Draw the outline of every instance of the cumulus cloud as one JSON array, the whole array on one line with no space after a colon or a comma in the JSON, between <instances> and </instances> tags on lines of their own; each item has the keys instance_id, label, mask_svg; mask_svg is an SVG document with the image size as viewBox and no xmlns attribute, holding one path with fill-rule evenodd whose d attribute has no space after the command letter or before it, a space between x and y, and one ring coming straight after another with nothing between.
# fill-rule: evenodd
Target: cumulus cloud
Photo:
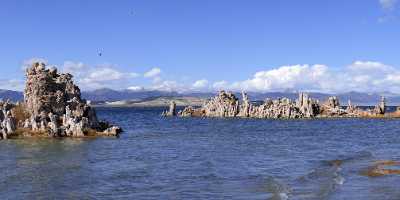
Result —
<instances>
[{"instance_id":1,"label":"cumulus cloud","mask_svg":"<svg viewBox=\"0 0 400 200\"><path fill-rule=\"evenodd\" d=\"M159 68L153 68L149 71L144 73L144 77L147 78L153 78L159 76L161 72L161 69Z\"/></svg>"},{"instance_id":2,"label":"cumulus cloud","mask_svg":"<svg viewBox=\"0 0 400 200\"><path fill-rule=\"evenodd\" d=\"M106 87L118 89L127 88L131 80L136 78L140 76L138 73L122 71L118 69L118 66L112 64L90 65L85 64L82 62L66 61L57 68L63 73L71 73L74 77L74 81L84 90L90 90L102 88ZM37 62L42 62L46 64L50 67L47 60L42 58L30 58L32 59L25 60L23 66L30 67L32 63Z\"/></svg>"},{"instance_id":3,"label":"cumulus cloud","mask_svg":"<svg viewBox=\"0 0 400 200\"><path fill-rule=\"evenodd\" d=\"M151 90L170 91L184 92L191 91L213 91L222 90L263 92L282 91L307 91L337 93L349 91L370 92L384 92L382 91L400 92L400 70L390 65L374 61L356 61L346 66L333 68L322 64L302 64L279 66L256 72L248 79L229 82L224 80L209 83L208 79L201 79L191 83L184 83L173 80L163 80L160 75L161 70L154 68L146 73L144 77L153 79L152 84L145 86L136 85L124 87L134 91L147 89ZM99 66L91 68L76 62L73 66L87 72L79 76L80 83L87 88L91 88L108 87L113 85L126 85L126 81L138 77L140 74L132 73L126 73L119 71L114 66ZM64 62L64 66L68 66Z\"/></svg>"},{"instance_id":4,"label":"cumulus cloud","mask_svg":"<svg viewBox=\"0 0 400 200\"><path fill-rule=\"evenodd\" d=\"M330 81L332 75L328 69L328 67L324 65L295 65L291 66L284 66L274 69L263 71L258 72L250 79L240 82L236 82L231 85L232 88L237 89L255 91L274 91L290 89L299 89L303 90L305 89L314 90L324 88L326 87L326 83Z\"/></svg>"},{"instance_id":5,"label":"cumulus cloud","mask_svg":"<svg viewBox=\"0 0 400 200\"><path fill-rule=\"evenodd\" d=\"M123 82L127 81L127 80L135 78L139 76L139 74L131 72L130 73L124 72L122 72L116 69L110 65L111 66L102 66L94 67L93 69L89 70L89 72L79 76L78 79L80 83L81 83L88 88L93 89L95 89L103 87L118 87L118 85L123 85Z\"/></svg>"},{"instance_id":6,"label":"cumulus cloud","mask_svg":"<svg viewBox=\"0 0 400 200\"><path fill-rule=\"evenodd\" d=\"M203 89L207 87L208 85L208 80L204 79L200 79L202 80L198 80L193 83L192 87L195 89Z\"/></svg>"},{"instance_id":7,"label":"cumulus cloud","mask_svg":"<svg viewBox=\"0 0 400 200\"><path fill-rule=\"evenodd\" d=\"M338 69L334 69L324 65L295 65L283 66L263 71L256 72L251 79L229 83L225 81L221 81L213 83L213 88L217 90L224 89L238 91L243 90L248 91L265 92L291 90L294 91L307 91L328 92L337 93L349 91L372 92L381 92L385 91L400 92L400 71L392 66L378 62L368 61L356 61L349 65Z\"/></svg>"},{"instance_id":8,"label":"cumulus cloud","mask_svg":"<svg viewBox=\"0 0 400 200\"><path fill-rule=\"evenodd\" d=\"M364 61L357 61L347 67L345 73L347 78L346 80L347 87L352 88L356 90L368 92L369 91L385 91L400 92L399 82L400 78L400 71L392 66L386 65L382 63L378 62Z\"/></svg>"},{"instance_id":9,"label":"cumulus cloud","mask_svg":"<svg viewBox=\"0 0 400 200\"><path fill-rule=\"evenodd\" d=\"M179 79L168 80L161 76L161 70L158 68L154 68L147 72L142 76L136 73L122 70L116 65L107 64L91 66L80 62L66 61L59 67L60 71L71 73L74 75L74 79L83 90L88 90L101 88L128 89L133 91L148 90L173 91L181 92L196 91L211 91L224 90L261 92L284 91L307 91L337 93L350 91L369 92L382 92L386 91L400 93L400 70L396 67L375 61L356 61L346 66L332 68L327 65L319 64L302 64L279 66L256 72L247 79L241 80L229 81L223 80L212 82L206 79L201 79L191 82L188 80L176 81ZM0 80L0 84L5 88L20 90L23 88L23 80L18 80ZM23 62L27 66L36 61L48 63L45 59L37 58L33 58ZM143 84L138 84L138 81L144 81ZM145 78L149 78L153 81L150 82Z\"/></svg>"},{"instance_id":10,"label":"cumulus cloud","mask_svg":"<svg viewBox=\"0 0 400 200\"><path fill-rule=\"evenodd\" d=\"M150 87L150 90L156 90L161 91L172 92L176 91L181 92L187 91L187 87L186 87L182 84L177 83L179 82L173 81L163 81Z\"/></svg>"},{"instance_id":11,"label":"cumulus cloud","mask_svg":"<svg viewBox=\"0 0 400 200\"><path fill-rule=\"evenodd\" d=\"M62 68L63 72L70 73L79 73L86 69L87 69L88 65L87 67L84 63L80 62L69 61L65 61Z\"/></svg>"},{"instance_id":12,"label":"cumulus cloud","mask_svg":"<svg viewBox=\"0 0 400 200\"><path fill-rule=\"evenodd\" d=\"M108 68L100 68L102 69L97 69L97 70L90 73L88 75L85 79L87 80L94 81L103 81L118 80L122 78L123 76L124 75L120 72L114 69Z\"/></svg>"}]
</instances>

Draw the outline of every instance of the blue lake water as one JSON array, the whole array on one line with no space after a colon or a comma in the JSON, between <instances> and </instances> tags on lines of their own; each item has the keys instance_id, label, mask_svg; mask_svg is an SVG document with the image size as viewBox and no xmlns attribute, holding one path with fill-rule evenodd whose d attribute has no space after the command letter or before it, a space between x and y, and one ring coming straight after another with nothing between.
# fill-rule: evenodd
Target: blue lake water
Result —
<instances>
[{"instance_id":1,"label":"blue lake water","mask_svg":"<svg viewBox=\"0 0 400 200\"><path fill-rule=\"evenodd\" d=\"M74 139L24 139L0 141L0 199L264 199L344 199L361 200L376 199L383 200L400 199L400 176L395 175L370 178L360 173L377 160L400 160L400 120L392 119L345 119L289 120L225 119L176 118L163 118L159 115L163 109L147 108L97 108L100 118L108 120L123 127L125 132L118 138ZM340 160L341 165L332 164L332 160Z\"/></svg>"}]
</instances>

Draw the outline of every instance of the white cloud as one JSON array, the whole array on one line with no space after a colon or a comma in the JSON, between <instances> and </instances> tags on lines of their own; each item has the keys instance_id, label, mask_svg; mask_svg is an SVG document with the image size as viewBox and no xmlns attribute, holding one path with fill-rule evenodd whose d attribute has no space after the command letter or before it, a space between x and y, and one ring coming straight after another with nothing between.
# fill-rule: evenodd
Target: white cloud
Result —
<instances>
[{"instance_id":1,"label":"white cloud","mask_svg":"<svg viewBox=\"0 0 400 200\"><path fill-rule=\"evenodd\" d=\"M379 62L369 61L356 61L347 67L352 71L358 72L367 71L383 71L381 70L388 72L386 71L391 71L395 69L392 67Z\"/></svg>"},{"instance_id":2,"label":"white cloud","mask_svg":"<svg viewBox=\"0 0 400 200\"><path fill-rule=\"evenodd\" d=\"M145 73L144 72L144 77L147 78L153 78L159 76L161 72L161 69L159 68L152 68L151 70Z\"/></svg>"},{"instance_id":3,"label":"white cloud","mask_svg":"<svg viewBox=\"0 0 400 200\"><path fill-rule=\"evenodd\" d=\"M96 69L96 70L89 73L88 77L85 78L88 79L95 81L99 81L99 82L103 81L118 80L123 78L124 74L114 69L110 68L103 68L99 69Z\"/></svg>"},{"instance_id":4,"label":"white cloud","mask_svg":"<svg viewBox=\"0 0 400 200\"><path fill-rule=\"evenodd\" d=\"M144 74L141 79L137 79L140 75L136 73L119 70L117 66L108 64L95 66L87 65L81 62L65 61L60 69L64 72L68 72L74 75L75 82L84 90L88 90L101 88L126 89L137 91L148 89L153 90L185 92L188 91L210 91L223 90L265 92L290 90L293 91L311 91L337 93L349 91L372 92L380 92L387 91L400 93L400 69L390 65L375 61L356 61L347 66L337 67L333 68L326 65L318 64L313 65L307 64L302 64L281 66L270 68L257 72L252 76L247 79L228 82L224 80L214 82L210 82L206 79L200 79L193 82L189 80L182 80L180 81L164 79L159 68L154 68ZM21 90L23 87L23 80L0 80L0 84L4 88ZM33 58L24 62L27 65L37 61L42 62L48 62L44 59L38 58ZM138 84L138 80L144 81L144 85ZM151 82L147 81L142 78L151 78Z\"/></svg>"},{"instance_id":5,"label":"white cloud","mask_svg":"<svg viewBox=\"0 0 400 200\"><path fill-rule=\"evenodd\" d=\"M398 0L379 0L380 6L381 4L382 9L389 11L394 9L396 7L397 1Z\"/></svg>"},{"instance_id":6,"label":"white cloud","mask_svg":"<svg viewBox=\"0 0 400 200\"><path fill-rule=\"evenodd\" d=\"M331 68L325 65L297 65L283 66L255 73L252 78L242 81L238 81L231 83L224 81L215 82L212 87L216 90L222 89L238 91L242 90L264 92L289 90L296 91L312 91L337 93L349 91L372 92L381 92L385 91L400 92L400 71L392 66L378 62L368 61L356 61L348 66L337 69Z\"/></svg>"},{"instance_id":7,"label":"white cloud","mask_svg":"<svg viewBox=\"0 0 400 200\"><path fill-rule=\"evenodd\" d=\"M152 86L149 88L152 90L165 91L169 92L178 91L184 91L185 89L185 87L179 84L175 81L164 81L160 83Z\"/></svg>"},{"instance_id":8,"label":"white cloud","mask_svg":"<svg viewBox=\"0 0 400 200\"><path fill-rule=\"evenodd\" d=\"M139 74L132 72L119 71L117 65L108 64L104 64L93 66L87 65L82 62L66 61L59 68L60 72L65 73L71 73L74 77L74 81L84 90L89 90L107 87L108 88L120 89L125 88L129 85L131 80L136 78L140 76ZM30 66L34 62L43 62L47 64L47 60L40 58L33 58L28 60L24 61L24 66Z\"/></svg>"},{"instance_id":9,"label":"white cloud","mask_svg":"<svg viewBox=\"0 0 400 200\"><path fill-rule=\"evenodd\" d=\"M134 80L140 76L138 73L120 70L118 66L110 64L105 64L97 65L93 66L85 64L82 62L66 61L57 68L62 73L71 73L74 77L74 82L83 90L90 90L102 88L125 89L129 87L134 81ZM9 80L4 79L0 79L0 87L7 89L16 90L23 90L24 80L11 79ZM24 71L26 68L31 67L33 63L37 62L41 62L46 64L48 69L56 65L49 65L47 60L43 58L30 58L22 62L22 67Z\"/></svg>"},{"instance_id":10,"label":"white cloud","mask_svg":"<svg viewBox=\"0 0 400 200\"><path fill-rule=\"evenodd\" d=\"M136 73L127 73L121 72L111 66L106 66L108 67L95 67L89 72L79 76L78 78L78 82L84 86L86 88L91 89L95 89L99 88L108 87L114 88L115 87L119 88L122 84L123 85L128 83L130 79L136 78L140 75Z\"/></svg>"},{"instance_id":11,"label":"white cloud","mask_svg":"<svg viewBox=\"0 0 400 200\"><path fill-rule=\"evenodd\" d=\"M240 90L261 91L270 91L290 89L317 89L326 87L324 81L328 81L330 78L330 73L327 66L323 65L294 65L292 66L283 66L275 69L257 72L253 77L253 78L240 82L233 83L232 88Z\"/></svg>"},{"instance_id":12,"label":"white cloud","mask_svg":"<svg viewBox=\"0 0 400 200\"><path fill-rule=\"evenodd\" d=\"M400 70L388 65L379 62L363 61L357 61L352 64L348 66L345 72L347 77L346 84L351 88L357 88L358 90L367 92L370 91L385 91L400 92L399 88L400 88L399 82L400 78Z\"/></svg>"},{"instance_id":13,"label":"white cloud","mask_svg":"<svg viewBox=\"0 0 400 200\"><path fill-rule=\"evenodd\" d=\"M214 90L222 90L228 88L228 82L223 80L224 81L220 81L214 82L212 86Z\"/></svg>"},{"instance_id":14,"label":"white cloud","mask_svg":"<svg viewBox=\"0 0 400 200\"><path fill-rule=\"evenodd\" d=\"M204 79L199 80L195 81L195 83L191 86L195 89L203 89L207 87L208 85L208 80Z\"/></svg>"},{"instance_id":15,"label":"white cloud","mask_svg":"<svg viewBox=\"0 0 400 200\"><path fill-rule=\"evenodd\" d=\"M62 68L63 68L62 70L67 73L74 73L78 71L80 71L88 67L81 62L65 61Z\"/></svg>"},{"instance_id":16,"label":"white cloud","mask_svg":"<svg viewBox=\"0 0 400 200\"><path fill-rule=\"evenodd\" d=\"M140 86L131 86L127 88L128 90L135 91L140 91L144 90L144 87Z\"/></svg>"}]
</instances>

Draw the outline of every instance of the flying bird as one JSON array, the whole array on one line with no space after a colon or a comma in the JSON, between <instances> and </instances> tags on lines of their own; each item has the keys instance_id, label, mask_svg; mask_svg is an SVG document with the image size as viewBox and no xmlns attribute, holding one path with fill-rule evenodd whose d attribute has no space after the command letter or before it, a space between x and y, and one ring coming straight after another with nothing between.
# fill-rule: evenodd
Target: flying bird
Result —
<instances>
[{"instance_id":1,"label":"flying bird","mask_svg":"<svg viewBox=\"0 0 400 200\"><path fill-rule=\"evenodd\" d=\"M102 57L100 56L102 56L102 52L100 50L98 53L98 56Z\"/></svg>"}]
</instances>

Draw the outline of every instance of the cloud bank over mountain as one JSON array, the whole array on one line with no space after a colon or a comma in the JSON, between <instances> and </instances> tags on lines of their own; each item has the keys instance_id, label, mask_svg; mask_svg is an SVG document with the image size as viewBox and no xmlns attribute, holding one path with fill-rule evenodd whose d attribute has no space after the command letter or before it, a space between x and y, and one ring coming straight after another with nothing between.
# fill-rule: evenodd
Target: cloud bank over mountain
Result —
<instances>
[{"instance_id":1,"label":"cloud bank over mountain","mask_svg":"<svg viewBox=\"0 0 400 200\"><path fill-rule=\"evenodd\" d=\"M128 89L136 91L147 90L151 90L185 92L210 92L217 91L222 89L236 91L263 92L286 91L303 91L337 93L350 91L369 92L387 92L400 93L400 70L396 67L375 61L361 61L361 60L342 67L332 67L322 64L305 64L287 65L275 67L268 67L264 70L256 72L247 79L243 80L236 80L232 76L231 81L223 80L212 81L205 78L190 80L185 80L177 78L173 79L168 78L168 69L151 68L144 72L140 73L132 71L127 71L121 70L116 64L104 64L92 66L87 65L82 62L65 61L62 65L56 66L60 71L73 74L76 82L80 85L83 90L93 90L101 88L124 89ZM16 78L8 80L0 80L4 89L17 89L22 90L24 81ZM41 58L33 58L23 62L22 69L33 62L39 61L48 63L48 60ZM174 77L184 76L179 74Z\"/></svg>"},{"instance_id":2,"label":"cloud bank over mountain","mask_svg":"<svg viewBox=\"0 0 400 200\"><path fill-rule=\"evenodd\" d=\"M263 71L256 72L250 79L229 84L228 88L235 90L260 91L258 92L267 91L298 90L305 91L332 92L345 92L349 91L372 92L388 91L395 92L400 92L400 71L394 67L378 62L368 61L356 61L349 65L341 68L333 68L326 65L322 65L318 64L314 65L297 65L283 66Z\"/></svg>"}]
</instances>

